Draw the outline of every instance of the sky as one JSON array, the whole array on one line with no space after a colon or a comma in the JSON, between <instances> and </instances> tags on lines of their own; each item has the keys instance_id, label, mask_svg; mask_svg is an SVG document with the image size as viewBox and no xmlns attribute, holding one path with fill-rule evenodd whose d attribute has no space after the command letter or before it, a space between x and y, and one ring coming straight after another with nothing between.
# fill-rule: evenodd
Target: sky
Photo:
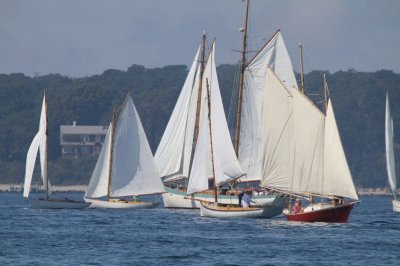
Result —
<instances>
[{"instance_id":1,"label":"sky","mask_svg":"<svg viewBox=\"0 0 400 266\"><path fill-rule=\"evenodd\" d=\"M125 70L134 63L150 68L179 64L190 65L200 43L202 31L206 30L209 45L216 38L216 58L217 64L238 62L240 54L232 50L241 50L241 33L237 30L244 25L244 3L240 0L78 0L1 0L0 5L0 73L24 73L29 76L56 73L72 77L80 77L99 74L108 69L118 69ZM251 0L250 5L249 34L250 51L257 51L263 44L277 29L281 30L295 70L299 69L298 43L302 42L304 49L304 62L305 72L316 70L328 70L332 72L354 68L358 71L375 71L386 68L400 74L400 1L396 0L261 0Z\"/></svg>"}]
</instances>

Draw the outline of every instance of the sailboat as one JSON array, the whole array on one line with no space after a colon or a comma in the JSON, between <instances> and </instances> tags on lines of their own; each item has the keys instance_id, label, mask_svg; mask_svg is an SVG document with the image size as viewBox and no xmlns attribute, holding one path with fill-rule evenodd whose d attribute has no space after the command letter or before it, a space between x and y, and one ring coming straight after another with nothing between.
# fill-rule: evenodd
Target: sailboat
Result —
<instances>
[{"instance_id":1,"label":"sailboat","mask_svg":"<svg viewBox=\"0 0 400 266\"><path fill-rule=\"evenodd\" d=\"M324 77L325 105L325 113L321 112L306 95L297 89L289 90L270 67L267 72L266 91L264 99L265 104L263 125L264 139L268 140L263 150L263 160L271 163L264 164L263 175L261 186L279 191L288 195L309 200L309 204L302 212L294 213L290 208L283 210L284 214L289 221L318 222L335 222L342 223L347 222L352 208L358 201L358 197L346 159L341 142L330 97L326 80ZM322 202L315 202L319 198ZM349 201L345 202L346 197Z\"/></svg>"},{"instance_id":2,"label":"sailboat","mask_svg":"<svg viewBox=\"0 0 400 266\"><path fill-rule=\"evenodd\" d=\"M172 114L154 157L161 174L165 187L167 193L162 195L165 208L200 208L200 202L196 199L203 200L209 200L213 198L212 193L205 192L191 194L189 198L186 193L189 180L189 173L191 164L193 160L194 149L198 140L199 124L200 113L202 109L201 97L203 89L203 76L205 64L205 49L206 37L204 32L203 34L201 44L198 49ZM259 205L271 205L275 199L275 195L259 195L252 198ZM231 204L239 204L237 195L222 195L220 194L218 198L220 203Z\"/></svg>"},{"instance_id":3,"label":"sailboat","mask_svg":"<svg viewBox=\"0 0 400 266\"><path fill-rule=\"evenodd\" d=\"M117 119L114 114L105 138L104 144L100 153L85 194L85 201L90 202L92 208L148 208L157 206L158 202L142 201L139 196L160 194L165 192L163 184L160 178L159 172L154 162L153 156L137 111L131 98L128 93Z\"/></svg>"},{"instance_id":4,"label":"sailboat","mask_svg":"<svg viewBox=\"0 0 400 266\"><path fill-rule=\"evenodd\" d=\"M215 41L210 49L210 53L204 71L201 94L201 110L199 120L199 132L192 165L190 171L189 182L187 190L188 195L209 190L209 181L212 182L212 194L213 201L207 200L200 200L200 210L201 216L214 217L240 217L247 213L253 212L256 208L243 208L238 205L226 204L221 204L218 199L218 187L233 181L243 176L244 174L241 169L233 148L226 120L221 97L215 64ZM256 210L263 210L261 207ZM238 212L239 208L242 211Z\"/></svg>"},{"instance_id":5,"label":"sailboat","mask_svg":"<svg viewBox=\"0 0 400 266\"><path fill-rule=\"evenodd\" d=\"M91 204L83 201L77 201L66 198L50 198L51 192L51 187L47 172L47 137L48 133L47 116L47 108L46 97L44 94L43 99L41 113L39 125L39 129L32 142L27 153L24 186L23 197L28 198L33 208L56 209L65 208L78 209L87 207ZM40 155L41 175L45 190L45 197L37 199L30 199L29 195L31 187L32 178L38 151Z\"/></svg>"},{"instance_id":6,"label":"sailboat","mask_svg":"<svg viewBox=\"0 0 400 266\"><path fill-rule=\"evenodd\" d=\"M386 95L386 101L385 124L385 137L386 155L386 159L388 179L393 196L392 205L394 212L400 212L400 202L396 196L396 180L395 165L393 139L393 120L390 112L389 99L388 92Z\"/></svg>"}]
</instances>

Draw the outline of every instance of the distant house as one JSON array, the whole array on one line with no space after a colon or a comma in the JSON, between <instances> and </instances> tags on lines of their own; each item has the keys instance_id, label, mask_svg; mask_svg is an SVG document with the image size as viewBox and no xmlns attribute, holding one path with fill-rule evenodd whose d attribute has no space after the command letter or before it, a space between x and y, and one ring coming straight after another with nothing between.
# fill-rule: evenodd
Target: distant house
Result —
<instances>
[{"instance_id":1,"label":"distant house","mask_svg":"<svg viewBox=\"0 0 400 266\"><path fill-rule=\"evenodd\" d=\"M73 125L60 125L60 144L61 148L62 158L78 158L83 157L96 156L100 153L105 137L108 128L104 126L100 126L76 125L76 122L74 120Z\"/></svg>"}]
</instances>

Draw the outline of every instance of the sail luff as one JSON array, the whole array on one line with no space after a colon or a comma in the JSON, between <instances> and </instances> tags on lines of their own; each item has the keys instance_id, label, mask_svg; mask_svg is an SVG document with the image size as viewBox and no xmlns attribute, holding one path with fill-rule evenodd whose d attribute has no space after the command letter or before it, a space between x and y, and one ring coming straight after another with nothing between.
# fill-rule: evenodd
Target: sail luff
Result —
<instances>
[{"instance_id":1,"label":"sail luff","mask_svg":"<svg viewBox=\"0 0 400 266\"><path fill-rule=\"evenodd\" d=\"M394 149L393 126L393 122L390 111L389 99L388 92L386 95L385 128L385 142L386 162L387 172L389 184L393 194L395 198L396 196L396 175L395 168Z\"/></svg>"}]
</instances>

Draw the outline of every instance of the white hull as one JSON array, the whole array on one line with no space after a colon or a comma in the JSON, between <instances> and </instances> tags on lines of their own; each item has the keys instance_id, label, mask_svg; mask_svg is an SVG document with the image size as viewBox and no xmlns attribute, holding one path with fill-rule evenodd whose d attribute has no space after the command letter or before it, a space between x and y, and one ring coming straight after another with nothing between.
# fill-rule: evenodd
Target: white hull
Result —
<instances>
[{"instance_id":1,"label":"white hull","mask_svg":"<svg viewBox=\"0 0 400 266\"><path fill-rule=\"evenodd\" d=\"M81 201L77 201L66 199L51 199L47 200L41 199L29 199L30 204L33 208L42 209L82 209L88 207L89 207L90 203L85 202Z\"/></svg>"},{"instance_id":2,"label":"white hull","mask_svg":"<svg viewBox=\"0 0 400 266\"><path fill-rule=\"evenodd\" d=\"M160 203L148 202L137 201L117 200L109 200L111 201L105 200L99 200L95 199L85 198L85 202L91 203L90 208L97 208L118 209L131 209L148 208L152 208L156 207Z\"/></svg>"},{"instance_id":3,"label":"white hull","mask_svg":"<svg viewBox=\"0 0 400 266\"><path fill-rule=\"evenodd\" d=\"M400 212L400 201L398 200L392 200L393 211L396 212Z\"/></svg>"},{"instance_id":4,"label":"white hull","mask_svg":"<svg viewBox=\"0 0 400 266\"><path fill-rule=\"evenodd\" d=\"M239 207L223 207L217 206L212 203L200 203L200 215L204 217L219 218L271 218L269 211L270 207L251 207L247 208Z\"/></svg>"},{"instance_id":5,"label":"white hull","mask_svg":"<svg viewBox=\"0 0 400 266\"><path fill-rule=\"evenodd\" d=\"M198 200L187 199L184 197L188 196L182 191L165 187L167 193L162 194L164 205L167 208L186 208L191 209L200 208L200 204L199 200L206 201L213 201L214 196L210 194L196 194L191 197ZM256 206L266 207L270 207L271 211L276 214L274 216L281 214L283 209L287 206L288 202L288 198L279 196L276 194L271 194L269 195L261 195L253 196L252 199L255 203ZM219 203L222 204L239 205L238 199L238 195L219 195L218 200Z\"/></svg>"}]
</instances>

